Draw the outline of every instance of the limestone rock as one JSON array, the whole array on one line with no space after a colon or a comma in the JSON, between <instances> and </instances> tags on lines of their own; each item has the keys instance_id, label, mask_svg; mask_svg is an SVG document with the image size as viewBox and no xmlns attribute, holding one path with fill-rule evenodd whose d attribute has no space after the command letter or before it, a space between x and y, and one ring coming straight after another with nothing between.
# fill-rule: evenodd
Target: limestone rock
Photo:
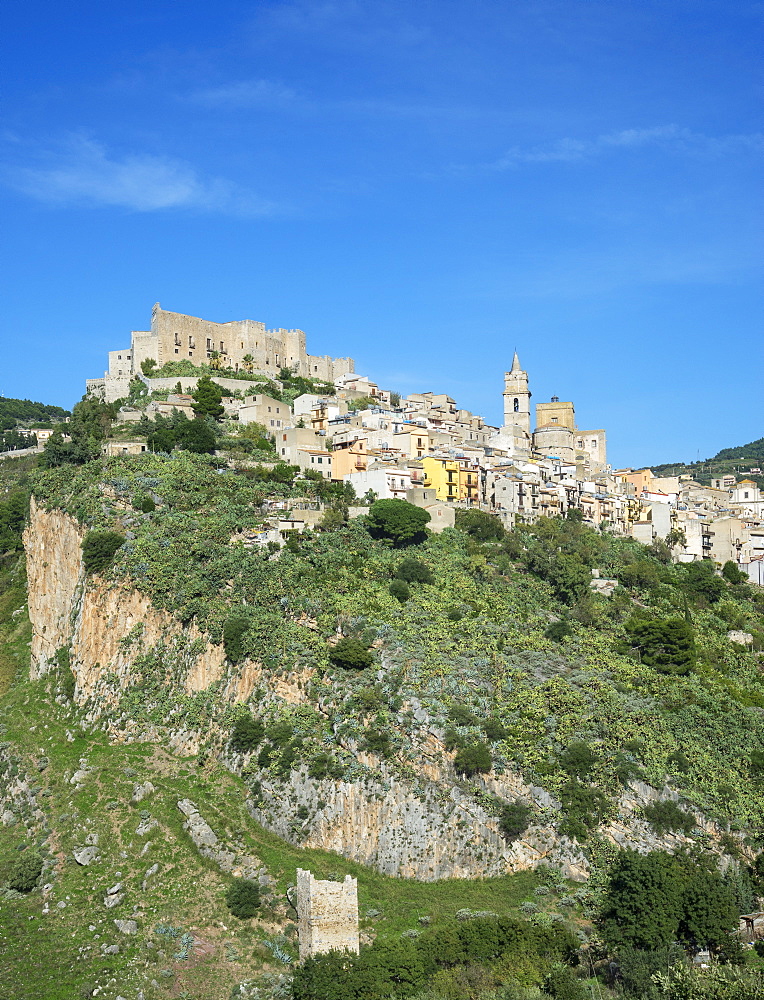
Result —
<instances>
[{"instance_id":1,"label":"limestone rock","mask_svg":"<svg viewBox=\"0 0 764 1000\"><path fill-rule=\"evenodd\" d=\"M137 923L134 919L126 920L115 919L114 923L119 931L127 935L133 935L137 934Z\"/></svg>"},{"instance_id":2,"label":"limestone rock","mask_svg":"<svg viewBox=\"0 0 764 1000\"><path fill-rule=\"evenodd\" d=\"M154 793L155 789L153 785L150 781L145 781L147 782L136 784L134 787L131 801L136 804L140 802L149 795Z\"/></svg>"},{"instance_id":3,"label":"limestone rock","mask_svg":"<svg viewBox=\"0 0 764 1000\"><path fill-rule=\"evenodd\" d=\"M218 838L207 823L199 813L195 805L189 799L178 801L178 807L188 818L183 825L197 848L214 847L218 844Z\"/></svg>"},{"instance_id":4,"label":"limestone rock","mask_svg":"<svg viewBox=\"0 0 764 1000\"><path fill-rule=\"evenodd\" d=\"M82 866L87 866L98 860L100 856L98 849L94 846L87 846L73 851L73 856L76 862Z\"/></svg>"}]
</instances>

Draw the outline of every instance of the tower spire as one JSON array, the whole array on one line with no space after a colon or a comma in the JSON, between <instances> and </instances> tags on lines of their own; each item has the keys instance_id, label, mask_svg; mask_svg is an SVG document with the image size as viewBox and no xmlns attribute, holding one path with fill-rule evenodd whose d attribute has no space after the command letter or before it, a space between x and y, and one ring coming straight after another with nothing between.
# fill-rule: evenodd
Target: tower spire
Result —
<instances>
[{"instance_id":1,"label":"tower spire","mask_svg":"<svg viewBox=\"0 0 764 1000\"><path fill-rule=\"evenodd\" d=\"M521 368L518 354L515 349L514 354L513 361L511 370L512 372L521 371Z\"/></svg>"}]
</instances>

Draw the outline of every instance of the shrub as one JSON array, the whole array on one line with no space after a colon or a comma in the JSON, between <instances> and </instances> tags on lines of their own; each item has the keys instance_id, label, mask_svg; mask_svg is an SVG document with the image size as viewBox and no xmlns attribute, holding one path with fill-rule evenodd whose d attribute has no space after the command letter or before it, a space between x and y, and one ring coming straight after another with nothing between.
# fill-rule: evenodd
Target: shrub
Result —
<instances>
[{"instance_id":1,"label":"shrub","mask_svg":"<svg viewBox=\"0 0 764 1000\"><path fill-rule=\"evenodd\" d=\"M248 615L240 614L233 614L225 621L223 629L223 643L227 657L232 664L238 663L244 654L243 637L250 625L250 619Z\"/></svg>"},{"instance_id":2,"label":"shrub","mask_svg":"<svg viewBox=\"0 0 764 1000\"><path fill-rule=\"evenodd\" d=\"M689 835L697 824L694 816L678 807L674 800L666 800L653 803L644 808L645 817L655 832L659 835L669 832L681 831Z\"/></svg>"},{"instance_id":3,"label":"shrub","mask_svg":"<svg viewBox=\"0 0 764 1000\"><path fill-rule=\"evenodd\" d=\"M597 756L587 744L581 741L573 741L560 755L559 761L562 767L570 776L584 778L591 772L597 760Z\"/></svg>"},{"instance_id":4,"label":"shrub","mask_svg":"<svg viewBox=\"0 0 764 1000\"><path fill-rule=\"evenodd\" d=\"M76 685L76 679L71 668L69 647L61 647L55 652L56 660L59 670L59 678L61 691L63 695L67 700L71 701L74 696Z\"/></svg>"},{"instance_id":5,"label":"shrub","mask_svg":"<svg viewBox=\"0 0 764 1000\"><path fill-rule=\"evenodd\" d=\"M510 734L510 732L497 717L489 717L486 721L483 728L487 739L493 741L497 741L507 739Z\"/></svg>"},{"instance_id":6,"label":"shrub","mask_svg":"<svg viewBox=\"0 0 764 1000\"><path fill-rule=\"evenodd\" d=\"M225 898L229 910L233 915L242 920L252 918L256 913L260 904L260 892L258 883L248 879L237 879L227 890Z\"/></svg>"},{"instance_id":7,"label":"shrub","mask_svg":"<svg viewBox=\"0 0 764 1000\"><path fill-rule=\"evenodd\" d=\"M37 885L43 870L43 859L36 851L28 850L12 861L6 881L7 888L20 893L30 893Z\"/></svg>"},{"instance_id":8,"label":"shrub","mask_svg":"<svg viewBox=\"0 0 764 1000\"><path fill-rule=\"evenodd\" d=\"M99 573L110 566L118 549L122 546L125 540L124 536L116 532L108 530L91 530L85 536L82 543L83 562L86 573Z\"/></svg>"},{"instance_id":9,"label":"shrub","mask_svg":"<svg viewBox=\"0 0 764 1000\"><path fill-rule=\"evenodd\" d=\"M264 735L264 727L261 721L248 714L239 716L236 720L231 731L230 746L236 752L250 752L258 746Z\"/></svg>"},{"instance_id":10,"label":"shrub","mask_svg":"<svg viewBox=\"0 0 764 1000\"><path fill-rule=\"evenodd\" d=\"M448 712L448 718L457 725L466 726L477 725L479 720L475 714L465 706L459 705L452 705Z\"/></svg>"},{"instance_id":11,"label":"shrub","mask_svg":"<svg viewBox=\"0 0 764 1000\"><path fill-rule=\"evenodd\" d=\"M469 778L479 773L489 773L492 766L492 761L489 747L485 743L479 742L462 747L458 750L454 759L454 766L457 773Z\"/></svg>"},{"instance_id":12,"label":"shrub","mask_svg":"<svg viewBox=\"0 0 764 1000\"><path fill-rule=\"evenodd\" d=\"M609 803L607 796L600 790L571 779L561 789L560 800L566 815L559 828L561 833L582 842L587 839L591 830L603 819Z\"/></svg>"},{"instance_id":13,"label":"shrub","mask_svg":"<svg viewBox=\"0 0 764 1000\"><path fill-rule=\"evenodd\" d=\"M567 619L563 618L557 621L550 623L544 632L545 637L558 643L568 636L572 634L572 630Z\"/></svg>"},{"instance_id":14,"label":"shrub","mask_svg":"<svg viewBox=\"0 0 764 1000\"><path fill-rule=\"evenodd\" d=\"M725 590L725 583L715 574L714 565L710 560L704 559L697 562L690 563L683 566L684 586L688 593L697 598L702 598L710 603L714 603L720 599Z\"/></svg>"},{"instance_id":15,"label":"shrub","mask_svg":"<svg viewBox=\"0 0 764 1000\"><path fill-rule=\"evenodd\" d=\"M344 669L353 669L360 670L369 667L373 661L372 652L357 639L350 637L344 637L333 647L329 651L329 657L332 663Z\"/></svg>"},{"instance_id":16,"label":"shrub","mask_svg":"<svg viewBox=\"0 0 764 1000\"><path fill-rule=\"evenodd\" d=\"M749 581L746 573L742 572L734 561L728 560L724 565L722 569L722 576L731 584L736 584Z\"/></svg>"},{"instance_id":17,"label":"shrub","mask_svg":"<svg viewBox=\"0 0 764 1000\"><path fill-rule=\"evenodd\" d=\"M518 800L512 803L505 803L501 805L499 813L499 826L503 837L510 842L519 838L529 826L532 813L528 805Z\"/></svg>"},{"instance_id":18,"label":"shrub","mask_svg":"<svg viewBox=\"0 0 764 1000\"><path fill-rule=\"evenodd\" d=\"M385 758L389 757L392 752L392 747L389 734L385 731L373 728L370 728L365 731L363 741L364 747L371 752Z\"/></svg>"},{"instance_id":19,"label":"shrub","mask_svg":"<svg viewBox=\"0 0 764 1000\"><path fill-rule=\"evenodd\" d=\"M144 513L150 513L156 510L156 504L154 500L151 496L145 495L136 502L137 509Z\"/></svg>"},{"instance_id":20,"label":"shrub","mask_svg":"<svg viewBox=\"0 0 764 1000\"><path fill-rule=\"evenodd\" d=\"M395 576L399 579L409 583L415 582L427 584L431 584L435 581L433 575L430 570L424 563L417 559L412 557L406 557L399 565L396 571Z\"/></svg>"},{"instance_id":21,"label":"shrub","mask_svg":"<svg viewBox=\"0 0 764 1000\"><path fill-rule=\"evenodd\" d=\"M401 603L405 603L410 598L411 594L410 589L404 581L400 579L394 579L389 587L389 593Z\"/></svg>"},{"instance_id":22,"label":"shrub","mask_svg":"<svg viewBox=\"0 0 764 1000\"><path fill-rule=\"evenodd\" d=\"M567 966L557 965L547 974L542 987L542 991L556 1000L590 1000L591 995L583 982L577 979L574 972Z\"/></svg>"}]
</instances>

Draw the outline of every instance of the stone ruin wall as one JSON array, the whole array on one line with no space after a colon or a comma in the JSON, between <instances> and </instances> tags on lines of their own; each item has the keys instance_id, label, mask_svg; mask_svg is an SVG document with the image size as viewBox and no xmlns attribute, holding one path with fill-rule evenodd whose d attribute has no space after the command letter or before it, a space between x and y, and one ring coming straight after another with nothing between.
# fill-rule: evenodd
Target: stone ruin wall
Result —
<instances>
[{"instance_id":1,"label":"stone ruin wall","mask_svg":"<svg viewBox=\"0 0 764 1000\"><path fill-rule=\"evenodd\" d=\"M357 880L348 874L342 882L315 879L310 871L297 869L297 901L300 960L331 951L347 951L358 954L359 946Z\"/></svg>"}]
</instances>

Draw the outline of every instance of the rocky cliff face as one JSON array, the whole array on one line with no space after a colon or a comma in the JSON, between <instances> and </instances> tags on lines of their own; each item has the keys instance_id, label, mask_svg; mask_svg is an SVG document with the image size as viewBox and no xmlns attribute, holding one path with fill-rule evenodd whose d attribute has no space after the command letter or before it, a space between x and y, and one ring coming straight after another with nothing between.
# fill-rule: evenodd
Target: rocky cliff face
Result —
<instances>
[{"instance_id":1,"label":"rocky cliff face","mask_svg":"<svg viewBox=\"0 0 764 1000\"><path fill-rule=\"evenodd\" d=\"M303 767L281 780L238 756L225 761L233 771L250 764L248 774L258 779L259 791L249 804L253 817L268 829L298 845L328 849L392 875L428 880L450 877L482 877L532 867L544 860L558 865L570 878L586 879L589 863L577 844L560 837L553 824L560 805L543 789L525 784L517 772L481 778L482 791L510 800L520 797L535 804L538 820L517 842L507 843L500 833L497 820L474 794L474 787L457 782L438 736L422 727L417 772L397 771L371 755L356 754L369 776L352 782L310 779ZM68 514L40 509L33 501L25 538L29 585L29 613L33 628L32 677L39 677L58 667L56 653L66 647L76 681L75 698L90 720L104 723L115 739L162 739L186 754L196 752L203 737L200 732L134 724L113 714L124 690L141 682L140 657L152 651L173 651L172 683L185 694L203 691L217 683L218 705L247 700L258 687L266 700L305 701L306 676L274 676L256 663L227 665L223 648L208 641L194 626L185 627L136 591L85 575L81 558L82 528ZM614 843L643 850L676 848L682 837L656 837L638 816L639 808L659 797L673 797L673 793L634 784L622 795L618 820L598 831ZM709 824L702 824L713 839L719 832Z\"/></svg>"}]
</instances>

